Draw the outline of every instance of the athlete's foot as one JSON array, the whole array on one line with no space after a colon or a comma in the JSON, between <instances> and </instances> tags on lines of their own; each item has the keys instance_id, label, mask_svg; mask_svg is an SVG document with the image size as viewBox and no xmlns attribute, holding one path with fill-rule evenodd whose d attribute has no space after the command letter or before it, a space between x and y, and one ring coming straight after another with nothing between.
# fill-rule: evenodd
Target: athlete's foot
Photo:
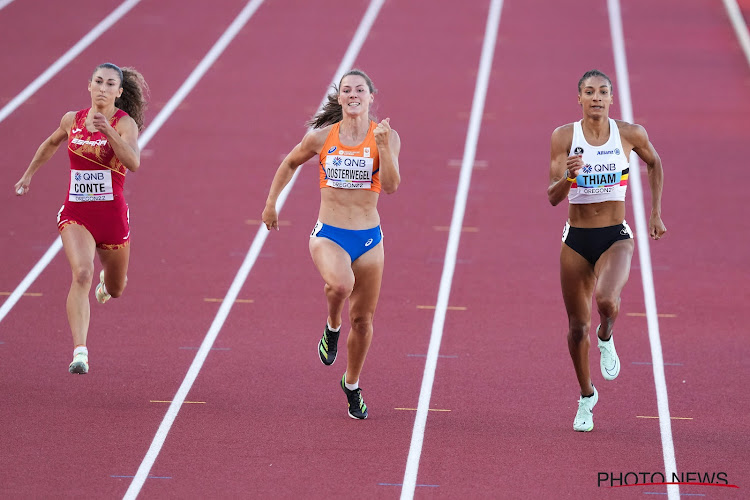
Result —
<instances>
[{"instance_id":1,"label":"athlete's foot","mask_svg":"<svg viewBox=\"0 0 750 500\"><path fill-rule=\"evenodd\" d=\"M587 397L580 396L578 403L578 410L575 418L573 427L575 431L584 432L588 432L592 430L594 426L593 419L593 409L598 401L598 392L594 386L592 395Z\"/></svg>"},{"instance_id":2,"label":"athlete's foot","mask_svg":"<svg viewBox=\"0 0 750 500\"><path fill-rule=\"evenodd\" d=\"M346 373L342 377L340 385L347 397L348 405L348 415L354 419L366 419L368 416L368 410L366 405L363 400L361 393L361 388L357 388L353 390L346 389Z\"/></svg>"},{"instance_id":3,"label":"athlete's foot","mask_svg":"<svg viewBox=\"0 0 750 500\"><path fill-rule=\"evenodd\" d=\"M329 329L327 322L321 339L318 346L318 352L321 362L325 365L331 365L334 363L337 356L337 344L340 332L340 330L335 332Z\"/></svg>"},{"instance_id":4,"label":"athlete's foot","mask_svg":"<svg viewBox=\"0 0 750 500\"><path fill-rule=\"evenodd\" d=\"M104 284L104 270L102 269L100 273L100 282L97 286L95 290L95 297L99 303L103 304L108 301L112 297L108 292L107 294L106 288Z\"/></svg>"},{"instance_id":5,"label":"athlete's foot","mask_svg":"<svg viewBox=\"0 0 750 500\"><path fill-rule=\"evenodd\" d=\"M69 372L72 374L87 374L89 369L88 358L88 352L80 352L75 354L73 359L69 366Z\"/></svg>"},{"instance_id":6,"label":"athlete's foot","mask_svg":"<svg viewBox=\"0 0 750 500\"><path fill-rule=\"evenodd\" d=\"M601 325L598 326L597 330L598 347L601 353L600 366L603 377L607 380L614 380L619 375L620 369L620 363L619 358L616 352L612 334L607 341L604 341L598 337L599 329Z\"/></svg>"}]
</instances>

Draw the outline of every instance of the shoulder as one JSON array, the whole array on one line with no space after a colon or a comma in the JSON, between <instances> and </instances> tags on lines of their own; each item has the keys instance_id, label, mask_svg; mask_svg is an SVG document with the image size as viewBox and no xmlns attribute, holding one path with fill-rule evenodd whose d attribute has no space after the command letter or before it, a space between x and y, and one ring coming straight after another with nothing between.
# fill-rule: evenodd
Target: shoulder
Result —
<instances>
[{"instance_id":1,"label":"shoulder","mask_svg":"<svg viewBox=\"0 0 750 500\"><path fill-rule=\"evenodd\" d=\"M325 141L333 128L335 124L316 129L313 129L307 132L304 137L302 141L318 142L322 145Z\"/></svg>"},{"instance_id":2,"label":"shoulder","mask_svg":"<svg viewBox=\"0 0 750 500\"><path fill-rule=\"evenodd\" d=\"M638 124L635 124L620 120L615 120L621 137L622 138L633 144L638 144L644 141L648 141L648 135L644 127Z\"/></svg>"},{"instance_id":3,"label":"shoulder","mask_svg":"<svg viewBox=\"0 0 750 500\"><path fill-rule=\"evenodd\" d=\"M66 131L70 131L74 124L75 124L76 118L81 111L75 112L77 111L69 111L64 114L60 122L60 128Z\"/></svg>"},{"instance_id":4,"label":"shoulder","mask_svg":"<svg viewBox=\"0 0 750 500\"><path fill-rule=\"evenodd\" d=\"M318 129L313 129L307 132L300 143L303 150L312 151L319 153L326 141L329 134L334 125L329 125Z\"/></svg>"},{"instance_id":5,"label":"shoulder","mask_svg":"<svg viewBox=\"0 0 750 500\"><path fill-rule=\"evenodd\" d=\"M124 112L121 114L118 113L119 117L117 122L115 125L116 130L120 131L134 129L137 131L138 129L137 123L135 121L131 116Z\"/></svg>"},{"instance_id":6,"label":"shoulder","mask_svg":"<svg viewBox=\"0 0 750 500\"><path fill-rule=\"evenodd\" d=\"M569 123L558 127L553 130L551 137L551 142L554 144L565 144L569 145L572 143L574 130L574 123Z\"/></svg>"},{"instance_id":7,"label":"shoulder","mask_svg":"<svg viewBox=\"0 0 750 500\"><path fill-rule=\"evenodd\" d=\"M400 136L398 133L395 129L391 129L391 140L396 141L399 145L400 143Z\"/></svg>"}]
</instances>

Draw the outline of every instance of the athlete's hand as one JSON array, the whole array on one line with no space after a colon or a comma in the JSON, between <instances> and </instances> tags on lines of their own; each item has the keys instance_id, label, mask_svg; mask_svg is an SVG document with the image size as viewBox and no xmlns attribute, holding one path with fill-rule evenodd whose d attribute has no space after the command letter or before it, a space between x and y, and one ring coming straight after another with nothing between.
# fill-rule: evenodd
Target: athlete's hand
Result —
<instances>
[{"instance_id":1,"label":"athlete's hand","mask_svg":"<svg viewBox=\"0 0 750 500\"><path fill-rule=\"evenodd\" d=\"M29 191L30 187L30 179L25 179L27 178L23 177L15 184L14 188L16 195L19 196L25 195Z\"/></svg>"},{"instance_id":2,"label":"athlete's hand","mask_svg":"<svg viewBox=\"0 0 750 500\"><path fill-rule=\"evenodd\" d=\"M582 155L573 155L568 157L566 163L566 167L568 171L568 176L571 178L575 178L578 174L581 168L585 165L582 159Z\"/></svg>"},{"instance_id":3,"label":"athlete's hand","mask_svg":"<svg viewBox=\"0 0 750 500\"><path fill-rule=\"evenodd\" d=\"M374 131L374 137L377 145L381 146L388 144L390 137L391 128L389 122L390 118L384 118L376 127Z\"/></svg>"},{"instance_id":4,"label":"athlete's hand","mask_svg":"<svg viewBox=\"0 0 750 500\"><path fill-rule=\"evenodd\" d=\"M661 219L660 214L652 213L650 217L649 226L649 234L652 239L657 240L661 238L667 230L664 224Z\"/></svg>"},{"instance_id":5,"label":"athlete's hand","mask_svg":"<svg viewBox=\"0 0 750 500\"><path fill-rule=\"evenodd\" d=\"M110 130L114 130L110 125L108 121L105 116L101 113L96 113L92 119L92 123L95 129L100 132L105 134L109 136Z\"/></svg>"},{"instance_id":6,"label":"athlete's hand","mask_svg":"<svg viewBox=\"0 0 750 500\"><path fill-rule=\"evenodd\" d=\"M262 221L266 226L268 230L274 229L279 230L278 215L275 206L266 205L266 206L262 214Z\"/></svg>"}]
</instances>

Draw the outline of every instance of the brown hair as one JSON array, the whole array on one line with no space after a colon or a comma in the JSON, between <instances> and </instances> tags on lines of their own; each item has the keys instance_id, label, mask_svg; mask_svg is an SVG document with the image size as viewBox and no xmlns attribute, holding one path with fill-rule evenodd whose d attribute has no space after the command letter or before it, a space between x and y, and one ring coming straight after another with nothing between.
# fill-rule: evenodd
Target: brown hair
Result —
<instances>
[{"instance_id":1,"label":"brown hair","mask_svg":"<svg viewBox=\"0 0 750 500\"><path fill-rule=\"evenodd\" d=\"M116 70L120 77L120 86L123 90L122 95L115 100L115 106L124 111L133 118L138 127L139 131L144 128L144 113L147 108L147 98L149 95L149 88L144 78L135 68L129 67L125 67L121 68L112 63L103 63L96 67L94 72L101 68L106 68Z\"/></svg>"},{"instance_id":2,"label":"brown hair","mask_svg":"<svg viewBox=\"0 0 750 500\"><path fill-rule=\"evenodd\" d=\"M365 80L371 94L378 92L369 76L363 71L356 69L352 69L343 75L337 87L336 84L332 84L333 92L328 94L326 102L321 110L311 119L305 124L315 129L324 127L328 125L334 124L342 120L343 116L342 106L338 103L339 89L344 77L352 75L361 76ZM375 116L370 112L370 119L376 121Z\"/></svg>"}]
</instances>

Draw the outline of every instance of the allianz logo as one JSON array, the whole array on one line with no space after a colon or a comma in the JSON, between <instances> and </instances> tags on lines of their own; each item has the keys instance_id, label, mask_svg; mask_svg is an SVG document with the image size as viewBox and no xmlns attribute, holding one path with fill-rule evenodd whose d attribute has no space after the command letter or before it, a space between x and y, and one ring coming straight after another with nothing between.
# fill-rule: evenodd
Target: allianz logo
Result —
<instances>
[{"instance_id":1,"label":"allianz logo","mask_svg":"<svg viewBox=\"0 0 750 500\"><path fill-rule=\"evenodd\" d=\"M619 148L615 148L614 150L605 150L599 151L598 150L597 155L610 155L615 154L613 155L618 155L621 153L620 152Z\"/></svg>"}]
</instances>

